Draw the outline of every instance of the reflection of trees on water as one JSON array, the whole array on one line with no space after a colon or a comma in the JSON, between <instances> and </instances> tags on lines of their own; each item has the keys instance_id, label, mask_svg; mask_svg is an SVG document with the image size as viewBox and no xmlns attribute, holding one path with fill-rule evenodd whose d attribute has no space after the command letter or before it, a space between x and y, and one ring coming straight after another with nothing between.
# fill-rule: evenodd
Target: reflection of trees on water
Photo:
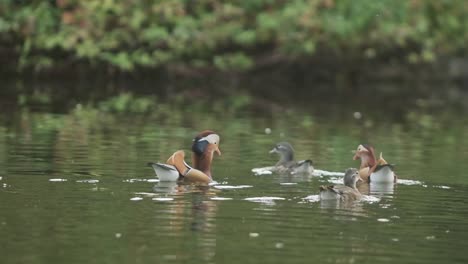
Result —
<instances>
[{"instance_id":1,"label":"reflection of trees on water","mask_svg":"<svg viewBox=\"0 0 468 264\"><path fill-rule=\"evenodd\" d=\"M180 241L172 244L178 248L176 256L184 258L188 254L196 254L189 257L192 259L200 259L206 261L211 261L215 254L216 250L216 227L217 202L209 200L215 195L215 190L207 186L184 185L179 183L166 183L160 182L153 187L154 192L165 194L170 194L175 200L161 205L166 208L162 211L157 210L156 214L165 214L165 217L158 217L158 225L167 227L161 232L168 232Z\"/></svg>"}]
</instances>

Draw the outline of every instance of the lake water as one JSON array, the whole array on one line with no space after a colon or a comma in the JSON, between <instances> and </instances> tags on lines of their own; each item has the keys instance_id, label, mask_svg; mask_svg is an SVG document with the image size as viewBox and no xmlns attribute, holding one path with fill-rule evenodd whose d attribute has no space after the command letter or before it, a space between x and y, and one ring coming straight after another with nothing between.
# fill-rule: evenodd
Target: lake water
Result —
<instances>
[{"instance_id":1,"label":"lake water","mask_svg":"<svg viewBox=\"0 0 468 264\"><path fill-rule=\"evenodd\" d=\"M266 115L199 112L183 109L163 118L149 115L119 115L78 108L66 114L35 113L26 110L0 115L0 263L426 263L468 263L468 206L466 199L468 192L468 129L467 125L425 127L385 122L368 123L354 119L351 112L348 118L307 117L306 113ZM305 177L278 175L253 175L251 168L273 165L277 159L267 153L277 141L287 140L295 147L297 159L312 158L317 169L341 172L346 168L358 166L351 151L364 141L374 144L378 153L382 150L387 161L396 164L396 171L402 181L391 189L370 188L365 200L346 207L335 206L315 200L320 185L340 181L340 177ZM161 183L157 182L153 170L145 165L148 161L163 161L177 149L189 151L192 137L203 129L213 129L221 135L222 157L215 156L212 173L219 186L204 187ZM272 129L270 134L265 133L266 128Z\"/></svg>"}]
</instances>

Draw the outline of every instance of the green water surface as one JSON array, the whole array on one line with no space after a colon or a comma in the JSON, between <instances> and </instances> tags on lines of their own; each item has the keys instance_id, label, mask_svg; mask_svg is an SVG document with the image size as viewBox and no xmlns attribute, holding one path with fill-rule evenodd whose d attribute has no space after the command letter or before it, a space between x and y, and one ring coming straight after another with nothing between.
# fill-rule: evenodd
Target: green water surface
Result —
<instances>
[{"instance_id":1,"label":"green water surface","mask_svg":"<svg viewBox=\"0 0 468 264\"><path fill-rule=\"evenodd\" d=\"M0 263L426 263L468 263L468 207L466 200L468 192L468 128L461 122L449 127L428 128L383 122L370 125L354 119L352 113L343 120L284 115L253 115L180 111L164 118L145 115L122 115L76 109L67 114L36 113L25 111L0 115ZM369 190L372 198L349 207L334 207L306 197L317 195L319 186L330 183L331 177L305 177L278 175L253 175L251 168L273 165L277 159L267 153L277 141L288 140L295 147L297 159L312 159L316 168L329 171L339 171L358 166L351 151L365 141L375 144L377 152L383 151L386 159L395 165L400 179L413 180L398 184L390 191ZM219 184L246 188L230 189L158 183L152 169L144 165L149 161L163 161L177 149L189 151L193 136L203 129L213 129L221 135L222 156L216 156L213 165L213 177ZM275 197L283 200L249 201L245 198ZM265 133L265 128L271 128L271 133ZM216 200L221 196L230 200Z\"/></svg>"}]
</instances>

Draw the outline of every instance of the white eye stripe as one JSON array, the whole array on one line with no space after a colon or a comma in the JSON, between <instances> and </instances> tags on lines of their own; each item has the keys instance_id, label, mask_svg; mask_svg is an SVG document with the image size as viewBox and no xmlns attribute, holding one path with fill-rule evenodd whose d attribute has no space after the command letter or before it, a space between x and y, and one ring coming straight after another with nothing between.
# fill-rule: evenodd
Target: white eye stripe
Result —
<instances>
[{"instance_id":1,"label":"white eye stripe","mask_svg":"<svg viewBox=\"0 0 468 264\"><path fill-rule=\"evenodd\" d=\"M361 145L359 145L357 149L358 152L363 151L367 151L365 152L369 151Z\"/></svg>"},{"instance_id":2,"label":"white eye stripe","mask_svg":"<svg viewBox=\"0 0 468 264\"><path fill-rule=\"evenodd\" d=\"M199 141L208 141L208 143L215 144L217 144L218 143L220 139L219 135L215 134L211 134L198 140Z\"/></svg>"}]
</instances>

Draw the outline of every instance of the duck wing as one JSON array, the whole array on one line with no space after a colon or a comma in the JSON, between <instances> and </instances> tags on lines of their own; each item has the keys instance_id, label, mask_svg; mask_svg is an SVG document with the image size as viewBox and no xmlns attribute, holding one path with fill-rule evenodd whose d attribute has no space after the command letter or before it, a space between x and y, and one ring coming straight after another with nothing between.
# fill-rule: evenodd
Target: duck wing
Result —
<instances>
[{"instance_id":1,"label":"duck wing","mask_svg":"<svg viewBox=\"0 0 468 264\"><path fill-rule=\"evenodd\" d=\"M147 165L151 166L158 177L160 181L176 181L178 180L180 175L178 171L175 166L167 164L161 163L148 162Z\"/></svg>"},{"instance_id":2,"label":"duck wing","mask_svg":"<svg viewBox=\"0 0 468 264\"><path fill-rule=\"evenodd\" d=\"M330 191L334 193L339 195L343 194L343 190L342 192L341 187L345 187L343 186L337 186L333 185L329 185L327 186L320 186L319 189L321 191Z\"/></svg>"},{"instance_id":3,"label":"duck wing","mask_svg":"<svg viewBox=\"0 0 468 264\"><path fill-rule=\"evenodd\" d=\"M174 166L166 164L161 163L149 162L148 161L147 165L153 167L153 168L156 167L163 170L172 171L177 171L177 170Z\"/></svg>"},{"instance_id":4,"label":"duck wing","mask_svg":"<svg viewBox=\"0 0 468 264\"><path fill-rule=\"evenodd\" d=\"M313 161L309 159L305 160L303 160L297 161L297 166L301 166L306 164L311 165L313 165Z\"/></svg>"},{"instance_id":5,"label":"duck wing","mask_svg":"<svg viewBox=\"0 0 468 264\"><path fill-rule=\"evenodd\" d=\"M377 165L374 171L375 172L376 172L380 170L385 167L389 167L391 170L394 170L394 166L396 165L392 164L384 164L382 165Z\"/></svg>"}]
</instances>

